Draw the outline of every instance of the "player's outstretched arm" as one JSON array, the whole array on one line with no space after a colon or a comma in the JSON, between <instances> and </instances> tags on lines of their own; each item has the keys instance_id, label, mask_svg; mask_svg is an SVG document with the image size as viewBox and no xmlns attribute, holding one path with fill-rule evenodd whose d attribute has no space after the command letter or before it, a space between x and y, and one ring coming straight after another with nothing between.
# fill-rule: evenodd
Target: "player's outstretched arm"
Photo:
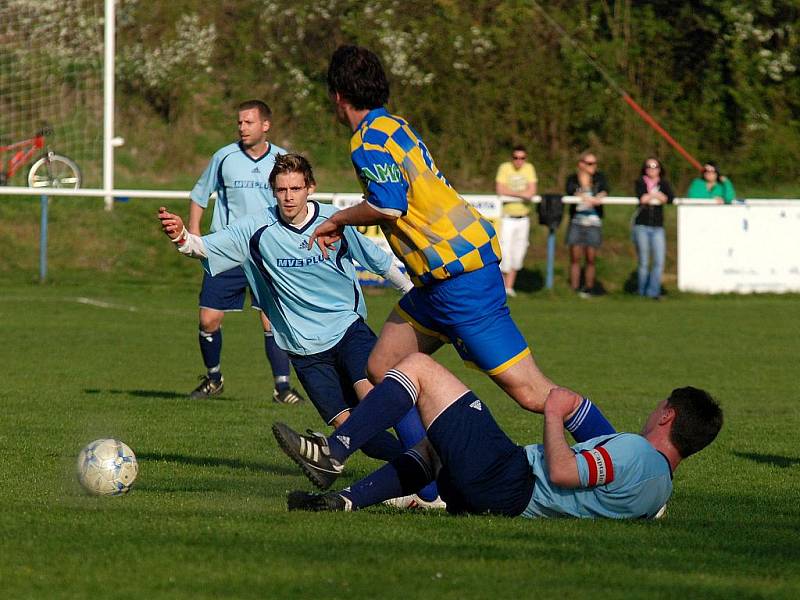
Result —
<instances>
[{"instance_id":1,"label":"player's outstretched arm","mask_svg":"<svg viewBox=\"0 0 800 600\"><path fill-rule=\"evenodd\" d=\"M169 212L167 208L163 206L159 208L158 214L158 218L161 224L162 231L169 237L170 241L177 243L185 231L185 227L183 221L180 216Z\"/></svg>"},{"instance_id":2,"label":"player's outstretched arm","mask_svg":"<svg viewBox=\"0 0 800 600\"><path fill-rule=\"evenodd\" d=\"M341 239L345 225L366 225L383 224L388 221L396 221L396 216L387 215L371 207L365 200L360 203L335 213L315 229L308 242L308 248L312 249L315 243L319 246L323 254L328 259L328 249L335 249L335 244Z\"/></svg>"},{"instance_id":3,"label":"player's outstretched arm","mask_svg":"<svg viewBox=\"0 0 800 600\"><path fill-rule=\"evenodd\" d=\"M394 263L394 256L378 247L375 243L352 227L347 227L344 231L344 236L347 240L351 256L361 265L369 271L383 277L397 290L406 293L414 286L411 281Z\"/></svg>"},{"instance_id":4,"label":"player's outstretched arm","mask_svg":"<svg viewBox=\"0 0 800 600\"><path fill-rule=\"evenodd\" d=\"M163 206L159 208L158 216L162 230L167 236L176 246L179 252L193 258L207 258L205 246L201 237L188 232L180 216L169 212L167 208Z\"/></svg>"},{"instance_id":5,"label":"player's outstretched arm","mask_svg":"<svg viewBox=\"0 0 800 600\"><path fill-rule=\"evenodd\" d=\"M564 431L564 421L568 414L574 411L576 394L570 390L556 387L550 391L545 402L544 415L544 454L548 470L550 481L558 487L571 488L580 487L581 483L575 454L566 442Z\"/></svg>"},{"instance_id":6,"label":"player's outstretched arm","mask_svg":"<svg viewBox=\"0 0 800 600\"><path fill-rule=\"evenodd\" d=\"M335 250L335 244L342 238L344 230L344 225L339 224L331 217L318 226L312 233L309 239L308 244L309 251L313 249L316 243L322 252L323 256L328 259L328 250Z\"/></svg>"}]
</instances>

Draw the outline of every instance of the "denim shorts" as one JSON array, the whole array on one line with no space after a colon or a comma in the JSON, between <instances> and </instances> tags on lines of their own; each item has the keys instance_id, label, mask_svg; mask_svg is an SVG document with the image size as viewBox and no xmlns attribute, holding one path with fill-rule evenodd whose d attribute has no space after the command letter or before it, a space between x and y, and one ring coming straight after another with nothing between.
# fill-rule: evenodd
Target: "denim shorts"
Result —
<instances>
[{"instance_id":1,"label":"denim shorts","mask_svg":"<svg viewBox=\"0 0 800 600\"><path fill-rule=\"evenodd\" d=\"M592 226L580 225L571 221L567 234L566 244L572 246L586 246L595 248L599 248L602 244L602 226Z\"/></svg>"}]
</instances>

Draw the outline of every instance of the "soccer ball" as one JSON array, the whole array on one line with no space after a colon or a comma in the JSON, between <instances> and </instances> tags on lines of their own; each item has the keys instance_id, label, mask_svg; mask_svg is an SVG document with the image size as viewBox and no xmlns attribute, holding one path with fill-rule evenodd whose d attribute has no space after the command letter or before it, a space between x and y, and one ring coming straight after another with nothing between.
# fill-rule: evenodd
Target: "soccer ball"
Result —
<instances>
[{"instance_id":1,"label":"soccer ball","mask_svg":"<svg viewBox=\"0 0 800 600\"><path fill-rule=\"evenodd\" d=\"M138 463L133 451L124 443L115 439L98 439L85 446L80 452L77 462L77 474L79 482L88 493L95 495L112 496L126 494L130 489L138 474Z\"/></svg>"}]
</instances>

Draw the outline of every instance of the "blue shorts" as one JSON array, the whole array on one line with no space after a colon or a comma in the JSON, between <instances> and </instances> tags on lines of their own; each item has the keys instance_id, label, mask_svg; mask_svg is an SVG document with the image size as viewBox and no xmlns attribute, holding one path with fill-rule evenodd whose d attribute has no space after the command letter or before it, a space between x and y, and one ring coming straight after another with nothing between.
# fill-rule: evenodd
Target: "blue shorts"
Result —
<instances>
[{"instance_id":1,"label":"blue shorts","mask_svg":"<svg viewBox=\"0 0 800 600\"><path fill-rule=\"evenodd\" d=\"M412 289L399 302L396 307L397 312L417 330L426 335L439 338L444 343L453 343L463 361L492 375L501 373L530 354L527 342L511 318L500 269L496 263L475 271L463 273L455 277Z\"/></svg>"},{"instance_id":2,"label":"blue shorts","mask_svg":"<svg viewBox=\"0 0 800 600\"><path fill-rule=\"evenodd\" d=\"M244 306L245 292L250 287L242 267L236 268L220 273L214 277L205 272L199 297L199 307L208 308L221 311L241 311ZM260 309L257 298L251 289L250 291L251 305L255 308Z\"/></svg>"},{"instance_id":3,"label":"blue shorts","mask_svg":"<svg viewBox=\"0 0 800 600\"><path fill-rule=\"evenodd\" d=\"M513 443L496 423L486 404L479 400L473 392L469 391L460 398L435 419L428 429L427 436L441 459L442 467L437 478L439 494L446 503L448 512L481 514L486 513L514 516L521 514L528 505L533 492L534 477L524 448Z\"/></svg>"},{"instance_id":4,"label":"blue shorts","mask_svg":"<svg viewBox=\"0 0 800 600\"><path fill-rule=\"evenodd\" d=\"M368 358L377 340L371 329L359 318L347 330L342 338L334 347L319 353L308 355L288 354L298 378L321 417L328 425L341 413L355 407L359 401L352 386L358 381L366 378L366 367Z\"/></svg>"}]
</instances>

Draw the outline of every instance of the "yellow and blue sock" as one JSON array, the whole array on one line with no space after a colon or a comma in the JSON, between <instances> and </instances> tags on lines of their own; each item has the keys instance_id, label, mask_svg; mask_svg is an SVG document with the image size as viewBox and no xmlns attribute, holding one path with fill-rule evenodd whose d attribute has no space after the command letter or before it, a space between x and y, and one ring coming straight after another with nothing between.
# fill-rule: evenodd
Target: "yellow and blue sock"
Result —
<instances>
[{"instance_id":1,"label":"yellow and blue sock","mask_svg":"<svg viewBox=\"0 0 800 600\"><path fill-rule=\"evenodd\" d=\"M580 443L599 436L616 433L615 429L596 406L587 398L584 397L579 407L572 417L565 422L565 427L572 435L575 440Z\"/></svg>"}]
</instances>

